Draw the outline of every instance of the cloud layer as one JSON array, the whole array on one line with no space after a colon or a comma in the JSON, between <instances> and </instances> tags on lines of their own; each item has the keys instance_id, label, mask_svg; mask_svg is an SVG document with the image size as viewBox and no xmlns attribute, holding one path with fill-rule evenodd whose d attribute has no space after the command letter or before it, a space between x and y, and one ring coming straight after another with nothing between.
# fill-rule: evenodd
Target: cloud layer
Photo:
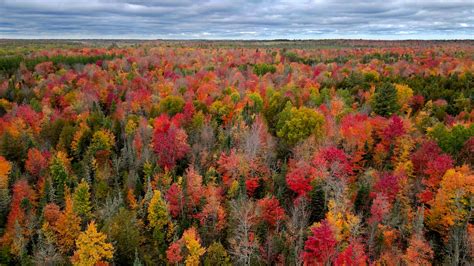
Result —
<instances>
[{"instance_id":1,"label":"cloud layer","mask_svg":"<svg viewBox=\"0 0 474 266\"><path fill-rule=\"evenodd\" d=\"M350 1L334 0L282 0L278 1L266 0L149 0L0 0L0 38L130 38L153 39L158 38L181 39L274 39L278 38L301 39L343 38L400 39L433 39L474 38L474 0L458 1L440 1L430 0L404 1L354 0Z\"/></svg>"}]
</instances>

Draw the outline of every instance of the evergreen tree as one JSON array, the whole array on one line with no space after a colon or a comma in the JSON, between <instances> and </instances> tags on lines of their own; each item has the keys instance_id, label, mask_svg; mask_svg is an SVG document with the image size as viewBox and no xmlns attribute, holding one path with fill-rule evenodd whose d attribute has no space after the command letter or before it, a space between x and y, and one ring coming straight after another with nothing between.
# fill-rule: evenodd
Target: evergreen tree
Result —
<instances>
[{"instance_id":1,"label":"evergreen tree","mask_svg":"<svg viewBox=\"0 0 474 266\"><path fill-rule=\"evenodd\" d=\"M74 212L81 216L83 219L83 221L87 221L92 216L91 211L92 209L90 199L89 184L83 179L76 189L73 195L73 200Z\"/></svg>"},{"instance_id":2,"label":"evergreen tree","mask_svg":"<svg viewBox=\"0 0 474 266\"><path fill-rule=\"evenodd\" d=\"M374 112L379 115L386 117L388 117L397 112L400 108L397 101L397 91L394 86L390 83L384 83L378 88L376 93L375 93L372 105Z\"/></svg>"}]
</instances>

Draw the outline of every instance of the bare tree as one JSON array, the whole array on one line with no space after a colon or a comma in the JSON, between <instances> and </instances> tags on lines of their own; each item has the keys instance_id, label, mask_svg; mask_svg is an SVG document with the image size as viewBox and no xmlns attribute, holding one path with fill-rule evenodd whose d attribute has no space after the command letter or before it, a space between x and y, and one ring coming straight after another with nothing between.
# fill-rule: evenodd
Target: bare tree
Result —
<instances>
[{"instance_id":1,"label":"bare tree","mask_svg":"<svg viewBox=\"0 0 474 266\"><path fill-rule=\"evenodd\" d=\"M61 254L55 245L46 239L42 233L40 233L38 242L36 246L33 258L33 263L36 265L64 265L65 261Z\"/></svg>"},{"instance_id":2,"label":"bare tree","mask_svg":"<svg viewBox=\"0 0 474 266\"><path fill-rule=\"evenodd\" d=\"M230 252L234 258L236 265L251 265L252 258L256 258L257 244L253 236L253 231L257 215L255 209L255 202L244 197L238 199L230 202L232 227L232 232L229 239L230 247Z\"/></svg>"},{"instance_id":3,"label":"bare tree","mask_svg":"<svg viewBox=\"0 0 474 266\"><path fill-rule=\"evenodd\" d=\"M303 265L303 261L300 255L302 253L304 246L304 241L309 221L310 213L308 209L308 201L305 197L300 197L295 203L291 209L289 218L286 224L287 229L286 233L290 243L291 252L293 253L294 261L288 263L294 265Z\"/></svg>"}]
</instances>

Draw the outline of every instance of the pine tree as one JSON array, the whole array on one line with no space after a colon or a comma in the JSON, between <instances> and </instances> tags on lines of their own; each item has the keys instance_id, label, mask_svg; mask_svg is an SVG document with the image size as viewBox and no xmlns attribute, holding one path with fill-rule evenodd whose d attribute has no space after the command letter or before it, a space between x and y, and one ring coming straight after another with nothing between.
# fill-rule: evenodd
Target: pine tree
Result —
<instances>
[{"instance_id":1,"label":"pine tree","mask_svg":"<svg viewBox=\"0 0 474 266\"><path fill-rule=\"evenodd\" d=\"M59 150L52 160L49 168L51 179L52 177L52 182L55 192L55 196L60 199L64 199L64 189L65 185L69 183L69 165L70 161L67 157L67 154Z\"/></svg>"},{"instance_id":2,"label":"pine tree","mask_svg":"<svg viewBox=\"0 0 474 266\"><path fill-rule=\"evenodd\" d=\"M397 96L397 91L394 86L390 83L385 83L381 85L381 86L375 94L373 101L373 111L377 114L386 117L388 117L396 113L399 109L398 101Z\"/></svg>"},{"instance_id":3,"label":"pine tree","mask_svg":"<svg viewBox=\"0 0 474 266\"><path fill-rule=\"evenodd\" d=\"M91 211L92 209L90 199L89 184L83 179L76 189L73 195L73 200L74 212L81 216L86 222L92 216Z\"/></svg>"}]
</instances>

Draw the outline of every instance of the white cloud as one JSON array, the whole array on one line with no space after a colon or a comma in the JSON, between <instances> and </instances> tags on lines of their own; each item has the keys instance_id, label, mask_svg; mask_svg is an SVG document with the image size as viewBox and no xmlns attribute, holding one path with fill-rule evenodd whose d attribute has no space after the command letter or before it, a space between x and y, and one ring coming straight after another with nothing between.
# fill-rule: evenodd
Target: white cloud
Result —
<instances>
[{"instance_id":1,"label":"white cloud","mask_svg":"<svg viewBox=\"0 0 474 266\"><path fill-rule=\"evenodd\" d=\"M193 0L52 0L2 0L0 6L0 37L9 38L39 37L66 38L70 37L79 38L203 38L226 39L241 38L248 39L297 38L421 38L472 38L474 34L474 1L447 1L425 0L414 1L402 0L395 1L367 0L352 1L306 0L293 1L287 0L274 1L270 0L207 0L203 1Z\"/></svg>"}]
</instances>

